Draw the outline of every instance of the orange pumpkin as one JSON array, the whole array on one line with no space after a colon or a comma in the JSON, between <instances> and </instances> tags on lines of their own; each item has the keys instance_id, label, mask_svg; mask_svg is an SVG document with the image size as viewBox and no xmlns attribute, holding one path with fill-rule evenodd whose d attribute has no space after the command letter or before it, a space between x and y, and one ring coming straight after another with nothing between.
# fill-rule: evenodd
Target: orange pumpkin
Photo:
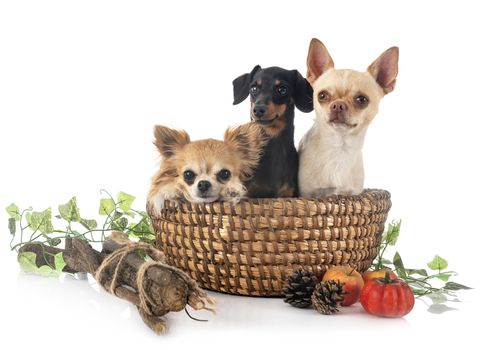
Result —
<instances>
[{"instance_id":1,"label":"orange pumpkin","mask_svg":"<svg viewBox=\"0 0 488 350\"><path fill-rule=\"evenodd\" d=\"M388 273L386 273L385 278L369 280L362 289L360 296L360 301L365 311L375 316L388 317L401 317L409 313L413 308L415 301L413 293L411 289L406 282L400 279L390 279Z\"/></svg>"}]
</instances>

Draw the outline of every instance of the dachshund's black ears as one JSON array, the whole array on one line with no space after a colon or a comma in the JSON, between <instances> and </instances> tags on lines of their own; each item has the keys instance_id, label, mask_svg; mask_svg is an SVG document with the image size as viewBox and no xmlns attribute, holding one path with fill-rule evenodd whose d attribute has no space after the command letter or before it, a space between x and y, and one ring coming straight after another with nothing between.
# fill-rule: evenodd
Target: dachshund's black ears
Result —
<instances>
[{"instance_id":1,"label":"dachshund's black ears","mask_svg":"<svg viewBox=\"0 0 488 350\"><path fill-rule=\"evenodd\" d=\"M313 111L313 89L308 81L295 69L295 79L294 99L296 107L301 111L307 113Z\"/></svg>"},{"instance_id":2,"label":"dachshund's black ears","mask_svg":"<svg viewBox=\"0 0 488 350\"><path fill-rule=\"evenodd\" d=\"M233 104L235 105L240 103L246 99L249 93L250 84L256 72L262 69L259 65L256 65L251 72L242 75L233 80L234 101Z\"/></svg>"}]
</instances>

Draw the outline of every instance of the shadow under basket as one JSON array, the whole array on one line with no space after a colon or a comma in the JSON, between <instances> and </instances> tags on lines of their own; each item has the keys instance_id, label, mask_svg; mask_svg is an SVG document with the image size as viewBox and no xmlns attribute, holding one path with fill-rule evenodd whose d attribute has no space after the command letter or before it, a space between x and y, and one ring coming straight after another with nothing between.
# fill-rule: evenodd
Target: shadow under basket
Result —
<instances>
[{"instance_id":1,"label":"shadow under basket","mask_svg":"<svg viewBox=\"0 0 488 350\"><path fill-rule=\"evenodd\" d=\"M381 238L388 212L391 206L390 193L383 190L369 189L356 196L333 196L321 199L288 198L266 199L245 199L237 204L226 202L176 205L168 201L160 214L150 214L156 232L157 246L165 253L169 264L184 270L203 288L227 293L256 296L282 296L282 288L289 275L299 266L313 272L320 278L331 265L349 265L361 272L368 269L379 252ZM153 211L148 206L148 213Z\"/></svg>"}]
</instances>

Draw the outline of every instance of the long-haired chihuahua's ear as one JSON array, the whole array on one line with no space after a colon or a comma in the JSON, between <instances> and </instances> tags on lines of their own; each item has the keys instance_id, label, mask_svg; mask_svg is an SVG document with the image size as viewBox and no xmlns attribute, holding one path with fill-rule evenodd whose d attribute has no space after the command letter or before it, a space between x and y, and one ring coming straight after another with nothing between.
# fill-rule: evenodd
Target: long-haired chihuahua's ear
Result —
<instances>
[{"instance_id":1,"label":"long-haired chihuahua's ear","mask_svg":"<svg viewBox=\"0 0 488 350\"><path fill-rule=\"evenodd\" d=\"M250 86L249 86L253 78L254 74L262 68L258 65L256 65L251 72L242 75L233 80L233 86L234 100L233 105L239 104L246 99L249 94L249 90Z\"/></svg>"},{"instance_id":2,"label":"long-haired chihuahua's ear","mask_svg":"<svg viewBox=\"0 0 488 350\"><path fill-rule=\"evenodd\" d=\"M225 133L224 138L224 142L230 147L234 149L241 165L241 172L239 176L242 181L244 181L252 177L253 171L257 166L261 157L264 147L267 143L268 139L262 128L254 123L247 123L234 127L228 128Z\"/></svg>"},{"instance_id":3,"label":"long-haired chihuahua's ear","mask_svg":"<svg viewBox=\"0 0 488 350\"><path fill-rule=\"evenodd\" d=\"M313 111L313 89L308 81L296 70L294 70L296 78L294 92L294 96L293 96L295 103L296 107L301 111L307 113Z\"/></svg>"},{"instance_id":4,"label":"long-haired chihuahua's ear","mask_svg":"<svg viewBox=\"0 0 488 350\"><path fill-rule=\"evenodd\" d=\"M177 130L173 129L160 125L156 125L154 128L154 138L155 136L154 144L164 158L168 158L174 155L175 150L189 143L190 139L189 135L183 130Z\"/></svg>"},{"instance_id":5,"label":"long-haired chihuahua's ear","mask_svg":"<svg viewBox=\"0 0 488 350\"><path fill-rule=\"evenodd\" d=\"M313 38L310 43L309 48L307 59L307 80L312 83L327 70L334 67L334 63L328 51L325 46L319 39Z\"/></svg>"},{"instance_id":6,"label":"long-haired chihuahua's ear","mask_svg":"<svg viewBox=\"0 0 488 350\"><path fill-rule=\"evenodd\" d=\"M399 47L391 47L383 53L369 66L367 70L373 77L383 90L385 94L392 92L394 88L396 83L396 79L398 71Z\"/></svg>"}]
</instances>

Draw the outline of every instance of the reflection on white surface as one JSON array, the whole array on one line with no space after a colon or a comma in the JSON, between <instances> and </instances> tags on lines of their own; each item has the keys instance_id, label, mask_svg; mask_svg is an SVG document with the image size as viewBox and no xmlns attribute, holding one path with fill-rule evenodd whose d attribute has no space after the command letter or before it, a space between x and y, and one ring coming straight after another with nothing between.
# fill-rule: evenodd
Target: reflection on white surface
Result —
<instances>
[{"instance_id":1,"label":"reflection on white surface","mask_svg":"<svg viewBox=\"0 0 488 350\"><path fill-rule=\"evenodd\" d=\"M127 307L122 311L121 316L122 318L126 320L131 318L132 316L132 312L133 308L129 307Z\"/></svg>"},{"instance_id":2,"label":"reflection on white surface","mask_svg":"<svg viewBox=\"0 0 488 350\"><path fill-rule=\"evenodd\" d=\"M192 316L209 322L198 322L190 319L183 311L166 315L168 331L163 337L156 336L140 319L136 308L124 300L118 299L100 288L90 274L86 279L80 280L64 274L59 278L48 278L25 274L19 271L16 261L3 256L5 275L2 291L2 320L8 320L8 332L0 341L13 341L29 335L29 339L44 339L47 334L55 334L58 341L73 343L73 349L85 349L94 345L125 348L140 346L141 342L154 342L154 346L173 344L177 346L187 345L201 348L212 348L216 341L223 339L228 344L244 337L247 345L252 339L271 346L296 346L305 344L316 345L313 339L327 338L327 344L342 344L345 338L348 342L363 339L379 339L396 342L407 334L426 339L422 341L438 345L439 341L432 337L432 331L447 334L458 332L472 333L476 327L481 328L481 323L473 323L473 317L479 313L480 288L462 294L463 303L456 303L457 310L438 315L427 312L427 305L418 301L413 311L404 318L394 319L379 318L366 314L358 303L348 308L341 308L340 313L332 316L324 316L311 309L304 310L291 307L279 298L259 298L238 296L209 292L217 301L217 314L188 309ZM376 343L362 344L362 349L378 349ZM85 335L73 341L73 333L81 332ZM235 348L245 347L241 341L237 341ZM399 349L408 343L400 342ZM440 339L445 345L450 342Z\"/></svg>"}]
</instances>

